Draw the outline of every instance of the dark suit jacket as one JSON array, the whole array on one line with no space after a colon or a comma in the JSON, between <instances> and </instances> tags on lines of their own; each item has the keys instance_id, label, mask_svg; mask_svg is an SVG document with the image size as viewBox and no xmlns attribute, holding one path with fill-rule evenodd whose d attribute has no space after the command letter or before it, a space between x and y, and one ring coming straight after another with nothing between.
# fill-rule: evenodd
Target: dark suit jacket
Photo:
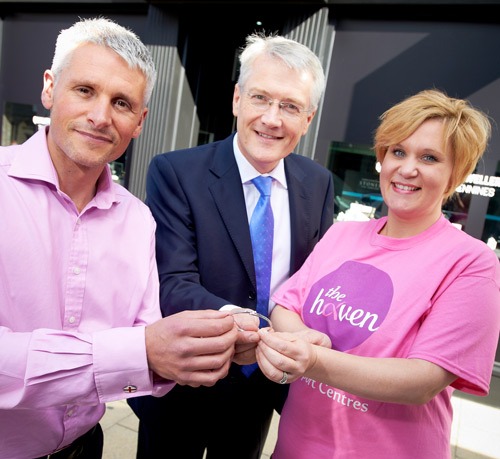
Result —
<instances>
[{"instance_id":1,"label":"dark suit jacket","mask_svg":"<svg viewBox=\"0 0 500 459\"><path fill-rule=\"evenodd\" d=\"M234 304L243 307L256 309L256 285L249 227L240 175L233 153L233 134L225 140L188 149L161 154L153 158L147 176L147 202L157 222L157 257L161 287L161 306L163 315L169 315L187 309L217 309L226 304ZM291 224L291 253L290 274L294 273L303 263L316 243L333 222L333 180L330 172L310 159L296 154L292 154L285 158L285 169L288 186Z\"/></svg>"}]
</instances>

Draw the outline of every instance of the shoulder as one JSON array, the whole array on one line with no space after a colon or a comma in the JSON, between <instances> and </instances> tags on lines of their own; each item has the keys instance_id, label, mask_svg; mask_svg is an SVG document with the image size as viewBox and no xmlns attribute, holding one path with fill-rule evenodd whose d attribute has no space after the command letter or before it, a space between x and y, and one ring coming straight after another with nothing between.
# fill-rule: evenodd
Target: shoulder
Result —
<instances>
[{"instance_id":1,"label":"shoulder","mask_svg":"<svg viewBox=\"0 0 500 459\"><path fill-rule=\"evenodd\" d=\"M310 158L305 156L294 153L292 153L285 158L285 163L289 163L301 166L309 170L317 171L323 173L331 173L327 168Z\"/></svg>"},{"instance_id":2,"label":"shoulder","mask_svg":"<svg viewBox=\"0 0 500 459\"><path fill-rule=\"evenodd\" d=\"M0 167L7 167L11 165L13 158L15 154L15 148L20 146L3 146L1 147L0 148Z\"/></svg>"},{"instance_id":3,"label":"shoulder","mask_svg":"<svg viewBox=\"0 0 500 459\"><path fill-rule=\"evenodd\" d=\"M447 252L451 254L456 254L457 259L456 263L459 263L465 266L468 272L478 274L493 271L497 276L500 269L500 264L496 252L489 247L485 242L470 235L462 230L455 227L447 221L446 223L445 230L441 233L439 238L435 238L436 244L446 247Z\"/></svg>"},{"instance_id":4,"label":"shoulder","mask_svg":"<svg viewBox=\"0 0 500 459\"><path fill-rule=\"evenodd\" d=\"M332 225L329 231L340 233L365 233L372 230L376 227L377 223L377 219L372 219L365 221L347 220L337 221Z\"/></svg>"},{"instance_id":5,"label":"shoulder","mask_svg":"<svg viewBox=\"0 0 500 459\"><path fill-rule=\"evenodd\" d=\"M176 166L198 165L204 161L211 160L216 154L225 152L233 154L232 143L232 136L223 140L188 148L176 150L159 154L153 157L150 164L158 166L164 163L169 163L175 167Z\"/></svg>"},{"instance_id":6,"label":"shoulder","mask_svg":"<svg viewBox=\"0 0 500 459\"><path fill-rule=\"evenodd\" d=\"M339 239L351 242L361 240L366 241L370 234L374 231L376 224L376 220L372 220L368 221L335 221L328 229L322 239L329 240L337 240Z\"/></svg>"},{"instance_id":7,"label":"shoulder","mask_svg":"<svg viewBox=\"0 0 500 459\"><path fill-rule=\"evenodd\" d=\"M135 218L139 218L145 220L149 224L153 217L149 207L141 200L121 185L116 183L113 183L112 187L119 207L121 211L126 213L128 220Z\"/></svg>"},{"instance_id":8,"label":"shoulder","mask_svg":"<svg viewBox=\"0 0 500 459\"><path fill-rule=\"evenodd\" d=\"M332 174L330 170L308 157L307 157L293 153L284 158L285 168L286 170L297 175L303 174L307 176L314 176L314 180L332 180Z\"/></svg>"},{"instance_id":9,"label":"shoulder","mask_svg":"<svg viewBox=\"0 0 500 459\"><path fill-rule=\"evenodd\" d=\"M462 245L466 251L470 253L474 256L477 254L477 257L496 265L499 263L498 257L495 251L489 247L486 243L470 235L463 232L463 231L458 230L461 234L463 241Z\"/></svg>"},{"instance_id":10,"label":"shoulder","mask_svg":"<svg viewBox=\"0 0 500 459\"><path fill-rule=\"evenodd\" d=\"M464 251L470 251L489 254L493 252L486 244L486 243L479 239L454 226L451 222L442 217L444 221L443 226L444 231L441 237L449 241L450 246L452 244L457 247L463 247Z\"/></svg>"}]
</instances>

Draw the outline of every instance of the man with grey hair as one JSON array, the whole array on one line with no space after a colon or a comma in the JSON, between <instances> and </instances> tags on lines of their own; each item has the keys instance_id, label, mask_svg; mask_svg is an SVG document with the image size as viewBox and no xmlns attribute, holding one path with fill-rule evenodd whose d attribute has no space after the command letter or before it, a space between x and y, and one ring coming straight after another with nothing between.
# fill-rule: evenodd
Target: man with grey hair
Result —
<instances>
[{"instance_id":1,"label":"man with grey hair","mask_svg":"<svg viewBox=\"0 0 500 459\"><path fill-rule=\"evenodd\" d=\"M275 305L269 301L269 294L300 267L314 246L333 222L333 174L307 157L292 153L313 119L325 86L325 76L319 59L308 47L284 37L255 34L247 37L246 46L240 56L240 75L234 90L232 108L237 121L237 132L224 140L186 150L161 154L152 159L147 178L147 201L157 222L157 258L161 284L160 291L162 312L167 317L185 310L250 310L267 316ZM213 386L195 388L178 385L163 398L141 397L127 400L140 418L137 459L155 458L155 451L168 458L202 459L205 449L209 459L260 459L274 410L279 411L287 392L287 374L280 373L270 382L254 364L258 333L247 329L239 321L247 314L236 314L241 331L229 375ZM263 241L255 236L252 216L260 201L258 188L254 184L261 176L269 182L273 222L269 227L272 237L270 278L258 275L257 262Z\"/></svg>"},{"instance_id":2,"label":"man with grey hair","mask_svg":"<svg viewBox=\"0 0 500 459\"><path fill-rule=\"evenodd\" d=\"M132 138L139 136L148 111L147 104L156 79L155 67L148 49L134 33L105 18L81 20L58 35L52 69L45 71L41 97L44 107L50 111L50 125L38 131L23 144L0 148L0 273L0 455L2 459L39 458L66 459L96 459L102 456L103 436L99 423L108 402L137 395L164 395L176 383L211 386L227 374L239 332L231 315L220 311L187 311L162 319L159 306L159 285L155 251L155 222L147 206L121 186L113 182L108 163L123 155Z\"/></svg>"}]
</instances>

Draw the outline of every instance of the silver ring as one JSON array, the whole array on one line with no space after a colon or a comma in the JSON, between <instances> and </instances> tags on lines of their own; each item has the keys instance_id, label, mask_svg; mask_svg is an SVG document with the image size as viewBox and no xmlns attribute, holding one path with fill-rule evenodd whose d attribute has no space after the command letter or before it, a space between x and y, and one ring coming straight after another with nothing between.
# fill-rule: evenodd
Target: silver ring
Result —
<instances>
[{"instance_id":1,"label":"silver ring","mask_svg":"<svg viewBox=\"0 0 500 459\"><path fill-rule=\"evenodd\" d=\"M280 381L279 380L279 384L286 384L288 381L288 373L284 371L283 370L283 375Z\"/></svg>"}]
</instances>

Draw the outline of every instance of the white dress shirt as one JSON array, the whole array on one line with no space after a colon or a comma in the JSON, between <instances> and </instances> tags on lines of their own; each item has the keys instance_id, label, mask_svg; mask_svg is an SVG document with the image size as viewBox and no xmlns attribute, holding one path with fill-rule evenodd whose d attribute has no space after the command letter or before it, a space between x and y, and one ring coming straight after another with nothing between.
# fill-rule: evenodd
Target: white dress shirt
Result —
<instances>
[{"instance_id":1,"label":"white dress shirt","mask_svg":"<svg viewBox=\"0 0 500 459\"><path fill-rule=\"evenodd\" d=\"M278 286L289 277L291 249L290 212L289 206L288 191L284 167L283 158L270 173L262 175L269 175L274 179L272 183L271 194L271 205L273 210L274 222L274 232L273 247L272 268L270 290L270 297ZM238 147L236 134L233 141L233 146L235 157L241 177L246 205L248 221L250 222L251 217L255 207L260 197L260 193L251 181L253 179L261 174L253 167L243 155ZM271 299L269 305L269 315L275 305Z\"/></svg>"}]
</instances>

